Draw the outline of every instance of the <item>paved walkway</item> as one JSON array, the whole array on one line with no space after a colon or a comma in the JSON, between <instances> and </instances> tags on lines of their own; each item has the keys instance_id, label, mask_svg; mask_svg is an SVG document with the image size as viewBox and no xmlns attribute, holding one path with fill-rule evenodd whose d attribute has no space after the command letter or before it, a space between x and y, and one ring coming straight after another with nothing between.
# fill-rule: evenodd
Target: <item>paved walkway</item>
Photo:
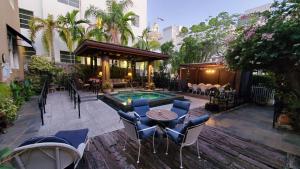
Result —
<instances>
[{"instance_id":1,"label":"paved walkway","mask_svg":"<svg viewBox=\"0 0 300 169\"><path fill-rule=\"evenodd\" d=\"M222 113L214 115L207 123L207 125L221 129L228 133L259 143L293 154L300 156L300 134L295 133L276 129L272 128L273 111L273 107L255 106L257 105L248 104L250 105L245 105L235 110Z\"/></svg>"},{"instance_id":2,"label":"paved walkway","mask_svg":"<svg viewBox=\"0 0 300 169\"><path fill-rule=\"evenodd\" d=\"M25 140L32 137L36 136L38 132L41 125L41 122L39 110L37 103L37 97L32 97L31 100L25 103L18 112L19 115L17 120L16 120L14 125L6 129L6 134L0 134L0 149L4 147L8 147L13 148L18 145L19 145Z\"/></svg>"}]
</instances>

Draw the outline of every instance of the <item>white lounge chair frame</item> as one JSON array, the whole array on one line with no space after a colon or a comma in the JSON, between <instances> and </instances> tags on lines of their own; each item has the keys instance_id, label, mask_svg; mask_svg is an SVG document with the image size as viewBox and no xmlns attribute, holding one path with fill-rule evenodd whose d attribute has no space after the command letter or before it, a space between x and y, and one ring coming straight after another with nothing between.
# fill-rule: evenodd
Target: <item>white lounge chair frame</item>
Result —
<instances>
[{"instance_id":1,"label":"white lounge chair frame","mask_svg":"<svg viewBox=\"0 0 300 169\"><path fill-rule=\"evenodd\" d=\"M16 168L25 169L63 169L67 167L72 164L74 164L74 168L76 168L83 155L85 149L88 144L89 140L88 138L85 142L80 144L77 149L70 145L63 143L46 142L40 143L36 143L16 148L14 151L14 159L13 163L18 167Z\"/></svg>"},{"instance_id":2,"label":"white lounge chair frame","mask_svg":"<svg viewBox=\"0 0 300 169\"><path fill-rule=\"evenodd\" d=\"M169 128L166 128L166 130L169 130L183 136L184 137L182 143L180 145L180 168L183 168L182 161L182 151L183 147L189 146L194 144L196 141L197 145L197 149L198 157L199 161L201 159L199 149L198 142L198 138L200 134L203 129L205 123L201 123L201 124L187 128L187 130L185 134L182 134L176 131ZM164 154L168 155L169 141L168 134L167 137L167 146L166 153Z\"/></svg>"},{"instance_id":3,"label":"white lounge chair frame","mask_svg":"<svg viewBox=\"0 0 300 169\"><path fill-rule=\"evenodd\" d=\"M126 149L127 139L128 137L132 139L133 140L137 141L139 146L138 151L138 156L137 163L139 163L141 147L141 141L142 141L139 137L139 132L140 132L151 129L156 128L156 126L155 126L140 130L137 130L137 126L133 123L130 121L123 118L121 118L122 121L124 125L125 129L126 136L125 141L124 147L123 150L124 152ZM153 153L156 154L155 145L155 137L156 129L153 135L153 139L152 141L153 147Z\"/></svg>"}]
</instances>

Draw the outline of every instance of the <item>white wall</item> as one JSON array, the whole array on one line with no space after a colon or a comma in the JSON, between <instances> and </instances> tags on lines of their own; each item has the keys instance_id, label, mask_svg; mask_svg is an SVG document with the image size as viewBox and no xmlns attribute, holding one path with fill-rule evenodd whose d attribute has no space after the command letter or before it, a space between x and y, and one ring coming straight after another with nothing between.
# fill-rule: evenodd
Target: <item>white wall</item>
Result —
<instances>
[{"instance_id":1,"label":"white wall","mask_svg":"<svg viewBox=\"0 0 300 169\"><path fill-rule=\"evenodd\" d=\"M63 3L61 3L56 0L30 0L30 2L27 0L19 0L19 8L27 9L34 12L34 17L47 18L48 14L53 15L55 19L60 15L64 15L68 12L76 9L80 10L80 18L84 18L84 14L91 4L101 9L106 9L106 0L81 0L80 9L71 6ZM143 30L147 27L147 0L133 0L133 6L129 7L128 11L132 11L138 15L140 19L139 22L139 27L132 26L133 31L136 37L141 35ZM60 62L60 50L67 51L67 48L65 44L59 37L57 33L55 33L54 41L55 57L55 62ZM38 55L45 55L46 53L42 44L41 39L41 32L38 34L34 45L37 51L36 51ZM21 33L29 38L29 30L27 29L21 28ZM129 47L132 43L130 41ZM23 45L26 46L26 44Z\"/></svg>"}]
</instances>

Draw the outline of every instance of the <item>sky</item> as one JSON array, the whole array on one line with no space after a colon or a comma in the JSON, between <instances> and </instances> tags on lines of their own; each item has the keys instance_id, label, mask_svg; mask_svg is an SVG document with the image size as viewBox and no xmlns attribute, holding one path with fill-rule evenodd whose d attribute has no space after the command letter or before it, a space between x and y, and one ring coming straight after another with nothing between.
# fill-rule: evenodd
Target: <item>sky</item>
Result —
<instances>
[{"instance_id":1,"label":"sky","mask_svg":"<svg viewBox=\"0 0 300 169\"><path fill-rule=\"evenodd\" d=\"M189 27L194 24L196 24L206 20L210 16L215 16L219 13L225 11L231 14L242 13L246 10L260 6L268 3L272 3L274 0L148 0L148 25L152 25L156 21L159 25L161 30L166 27L172 25L177 25ZM165 21L157 20L158 17L163 19Z\"/></svg>"}]
</instances>

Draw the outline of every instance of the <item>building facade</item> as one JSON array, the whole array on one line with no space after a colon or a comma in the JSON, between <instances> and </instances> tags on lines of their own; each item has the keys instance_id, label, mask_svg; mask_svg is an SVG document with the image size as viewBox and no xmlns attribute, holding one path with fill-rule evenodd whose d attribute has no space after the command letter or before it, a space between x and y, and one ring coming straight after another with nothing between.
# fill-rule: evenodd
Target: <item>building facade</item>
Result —
<instances>
[{"instance_id":1,"label":"building facade","mask_svg":"<svg viewBox=\"0 0 300 169\"><path fill-rule=\"evenodd\" d=\"M179 49L182 43L183 37L180 36L180 31L181 33L182 26L173 25L168 27L167 27L163 29L162 36L160 39L160 42L161 44L172 41L174 46L175 46L176 51L178 49Z\"/></svg>"},{"instance_id":2,"label":"building facade","mask_svg":"<svg viewBox=\"0 0 300 169\"><path fill-rule=\"evenodd\" d=\"M83 19L85 11L92 5L98 8L105 10L106 6L106 0L30 0L30 2L27 0L19 0L20 20L21 32L29 38L29 29L28 22L31 17L47 18L48 14L52 14L55 19L60 15L64 15L68 12L74 10L79 10L79 19ZM147 0L132 0L133 5L129 7L128 11L133 11L137 15L136 22L131 24L134 33L136 37L142 34L143 29L147 28ZM54 54L56 63L75 63L75 58L69 52L64 42L59 38L57 31L54 36ZM27 53L32 54L42 55L46 55L47 53L44 48L42 43L41 32L36 37L34 45L36 49L36 53L34 53L32 48L23 44Z\"/></svg>"},{"instance_id":3,"label":"building facade","mask_svg":"<svg viewBox=\"0 0 300 169\"><path fill-rule=\"evenodd\" d=\"M20 33L20 22L19 15L18 0L6 0L1 2L0 9L0 39L1 43L0 48L0 82L8 83L13 80L24 80L24 66L23 61L24 63L23 49L20 45L24 43L25 45L27 42L29 47L32 43ZM25 39L26 42L21 42Z\"/></svg>"}]
</instances>

